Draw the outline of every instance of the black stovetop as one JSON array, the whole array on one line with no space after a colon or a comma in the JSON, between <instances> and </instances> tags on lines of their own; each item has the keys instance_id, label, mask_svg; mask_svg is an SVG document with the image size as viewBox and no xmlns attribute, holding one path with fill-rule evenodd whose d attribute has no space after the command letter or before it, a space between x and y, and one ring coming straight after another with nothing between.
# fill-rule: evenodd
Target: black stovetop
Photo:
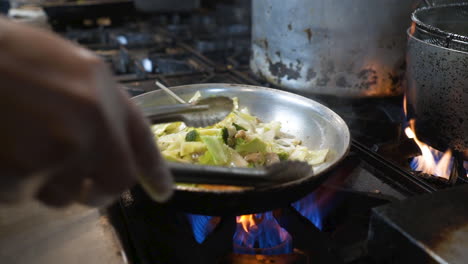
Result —
<instances>
[{"instance_id":1,"label":"black stovetop","mask_svg":"<svg viewBox=\"0 0 468 264\"><path fill-rule=\"evenodd\" d=\"M274 220L292 236L293 251L285 255L245 255L238 253L233 245L233 236L237 226L234 216L212 217L191 215L165 205L155 204L137 187L125 193L120 202L111 207L110 212L132 263L372 263L366 248L371 211L373 207L421 194L434 192L448 185L442 181L421 179L409 170L408 158L419 154L412 141L405 140L402 134L404 116L402 110L402 98L369 99L356 101L325 97L313 97L341 115L350 128L353 139L350 153L324 185L301 200L271 213ZM157 80L168 86L202 83L236 83L273 87L249 72L250 40L250 13L246 7L219 5L213 10L202 10L189 14L165 14L137 16L118 20L120 24L105 23L101 25L94 23L59 25L60 34L91 49L104 58L114 72L116 80L133 96L157 89L153 83ZM194 230L203 222L215 221L218 225L202 243Z\"/></svg>"}]
</instances>

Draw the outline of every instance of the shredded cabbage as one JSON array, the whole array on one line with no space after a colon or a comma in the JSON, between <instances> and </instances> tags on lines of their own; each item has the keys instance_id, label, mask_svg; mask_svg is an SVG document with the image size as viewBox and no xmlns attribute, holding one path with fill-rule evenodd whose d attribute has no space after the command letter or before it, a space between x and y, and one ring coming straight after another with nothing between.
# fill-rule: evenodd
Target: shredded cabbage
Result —
<instances>
[{"instance_id":1,"label":"shredded cabbage","mask_svg":"<svg viewBox=\"0 0 468 264\"><path fill-rule=\"evenodd\" d=\"M233 97L234 105L234 110L222 121L210 127L201 128L187 127L183 122L177 122L153 125L152 130L164 157L170 161L209 165L240 167L249 167L264 166L283 160L297 160L307 162L311 165L318 165L325 162L329 149L311 150L302 145L302 141L281 131L281 123L277 121L272 121L268 123L263 123L256 117L251 114L246 107L239 109L238 99ZM198 91L190 101L195 101L202 97Z\"/></svg>"}]
</instances>

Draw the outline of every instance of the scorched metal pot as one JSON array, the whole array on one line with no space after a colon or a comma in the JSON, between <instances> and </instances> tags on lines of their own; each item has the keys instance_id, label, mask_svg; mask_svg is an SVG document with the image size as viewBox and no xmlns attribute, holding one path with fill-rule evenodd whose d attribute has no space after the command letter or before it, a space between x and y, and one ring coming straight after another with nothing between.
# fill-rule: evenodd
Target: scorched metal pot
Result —
<instances>
[{"instance_id":1,"label":"scorched metal pot","mask_svg":"<svg viewBox=\"0 0 468 264\"><path fill-rule=\"evenodd\" d=\"M408 33L408 49L407 53L408 63L407 73L408 85L407 90L408 116L415 119L415 127L416 133L421 140L443 152L448 148L468 153L468 52L457 51L427 43L418 39Z\"/></svg>"},{"instance_id":2,"label":"scorched metal pot","mask_svg":"<svg viewBox=\"0 0 468 264\"><path fill-rule=\"evenodd\" d=\"M335 0L264 0L260 1L252 1L252 54L250 66L255 73L270 82L292 91L304 94L316 94L355 97L371 96L376 97L389 96L401 94L401 80L404 74L404 61L406 42L405 32L410 23L410 15L420 1L414 0L355 0L351 1Z\"/></svg>"}]
</instances>

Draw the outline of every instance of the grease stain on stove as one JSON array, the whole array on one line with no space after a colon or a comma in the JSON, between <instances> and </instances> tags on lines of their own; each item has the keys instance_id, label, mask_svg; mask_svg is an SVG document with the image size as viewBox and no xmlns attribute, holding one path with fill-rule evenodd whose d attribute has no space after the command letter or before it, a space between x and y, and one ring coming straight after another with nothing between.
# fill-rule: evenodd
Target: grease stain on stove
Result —
<instances>
[{"instance_id":1,"label":"grease stain on stove","mask_svg":"<svg viewBox=\"0 0 468 264\"><path fill-rule=\"evenodd\" d=\"M258 39L253 39L252 42L253 43L264 48L266 50L268 50L269 46L269 43L267 39L265 38L256 38Z\"/></svg>"},{"instance_id":2,"label":"grease stain on stove","mask_svg":"<svg viewBox=\"0 0 468 264\"><path fill-rule=\"evenodd\" d=\"M273 64L271 62L269 68L269 69L272 74L273 75L279 78L287 77L287 80L296 79L300 78L300 72L292 67L292 62L289 66L289 67L281 62L277 62Z\"/></svg>"},{"instance_id":3,"label":"grease stain on stove","mask_svg":"<svg viewBox=\"0 0 468 264\"><path fill-rule=\"evenodd\" d=\"M328 76L333 76L335 73L335 66L333 61L331 61L325 60L321 62L321 66L322 70L321 69L321 74L320 78L317 79L316 84L318 86L319 86L323 87L328 85L331 80L332 79Z\"/></svg>"},{"instance_id":4,"label":"grease stain on stove","mask_svg":"<svg viewBox=\"0 0 468 264\"><path fill-rule=\"evenodd\" d=\"M317 73L315 72L313 68L309 68L307 71L306 78L307 81L309 81L313 79L317 76Z\"/></svg>"},{"instance_id":5,"label":"grease stain on stove","mask_svg":"<svg viewBox=\"0 0 468 264\"><path fill-rule=\"evenodd\" d=\"M316 81L317 86L326 86L329 82L331 79L326 75L325 75L321 78L317 79L317 83Z\"/></svg>"},{"instance_id":6,"label":"grease stain on stove","mask_svg":"<svg viewBox=\"0 0 468 264\"><path fill-rule=\"evenodd\" d=\"M397 85L400 81L400 76L394 75L392 73L388 73L388 77L391 81L392 86L393 86Z\"/></svg>"},{"instance_id":7,"label":"grease stain on stove","mask_svg":"<svg viewBox=\"0 0 468 264\"><path fill-rule=\"evenodd\" d=\"M347 82L346 78L343 76L339 77L336 81L336 86L339 87L351 87L351 84Z\"/></svg>"},{"instance_id":8,"label":"grease stain on stove","mask_svg":"<svg viewBox=\"0 0 468 264\"><path fill-rule=\"evenodd\" d=\"M311 44L312 34L313 36L311 28L308 28L303 31L307 34L307 38L309 42L309 44Z\"/></svg>"},{"instance_id":9,"label":"grease stain on stove","mask_svg":"<svg viewBox=\"0 0 468 264\"><path fill-rule=\"evenodd\" d=\"M278 51L274 53L279 57L279 61L274 63L272 61L269 57L267 53L266 55L267 61L269 65L269 70L272 75L273 76L277 78L277 83L281 85L281 79L285 77L286 77L287 80L296 80L300 78L301 78L301 71L303 66L301 61L300 60L296 60L296 65L294 65L291 61L288 65L282 62L281 55L282 54Z\"/></svg>"},{"instance_id":10,"label":"grease stain on stove","mask_svg":"<svg viewBox=\"0 0 468 264\"><path fill-rule=\"evenodd\" d=\"M371 88L371 86L377 85L378 81L378 78L377 71L371 68L361 70L358 74L357 72L357 77L362 81L354 86L357 87L355 88L367 90Z\"/></svg>"}]
</instances>

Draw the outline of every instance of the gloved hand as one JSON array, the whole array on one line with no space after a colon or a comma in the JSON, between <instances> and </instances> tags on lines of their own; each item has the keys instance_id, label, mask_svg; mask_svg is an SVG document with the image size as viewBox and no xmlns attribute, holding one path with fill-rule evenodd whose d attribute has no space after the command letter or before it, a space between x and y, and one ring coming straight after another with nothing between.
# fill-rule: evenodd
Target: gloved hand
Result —
<instances>
[{"instance_id":1,"label":"gloved hand","mask_svg":"<svg viewBox=\"0 0 468 264\"><path fill-rule=\"evenodd\" d=\"M59 37L52 33L14 23L0 17L0 201L14 201L36 197L50 205L62 206L77 200L93 203L97 198L112 197L136 182L136 175L144 174L153 176L158 189L153 198L162 201L167 200L172 191L172 178L155 145L153 136L143 116L122 90L118 88L104 62L89 51Z\"/></svg>"}]
</instances>

